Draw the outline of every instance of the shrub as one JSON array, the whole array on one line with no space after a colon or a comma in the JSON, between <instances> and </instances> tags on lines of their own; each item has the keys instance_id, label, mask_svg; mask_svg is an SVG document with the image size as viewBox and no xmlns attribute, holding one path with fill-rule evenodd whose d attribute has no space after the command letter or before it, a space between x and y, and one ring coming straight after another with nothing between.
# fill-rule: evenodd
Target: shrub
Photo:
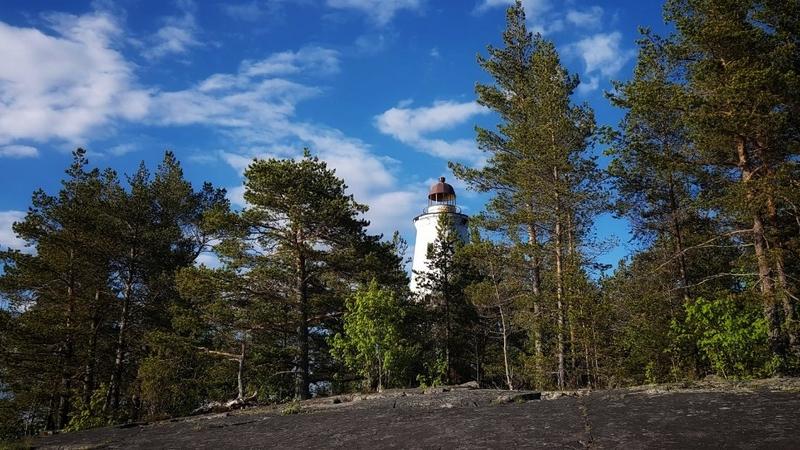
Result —
<instances>
[{"instance_id":1,"label":"shrub","mask_svg":"<svg viewBox=\"0 0 800 450\"><path fill-rule=\"evenodd\" d=\"M710 300L700 298L685 306L686 316L683 326L673 323L673 328L679 339L689 339L693 340L701 354L707 361L714 372L722 377L745 378L769 375L773 368L767 341L767 324L758 304L744 297L726 296Z\"/></svg>"}]
</instances>

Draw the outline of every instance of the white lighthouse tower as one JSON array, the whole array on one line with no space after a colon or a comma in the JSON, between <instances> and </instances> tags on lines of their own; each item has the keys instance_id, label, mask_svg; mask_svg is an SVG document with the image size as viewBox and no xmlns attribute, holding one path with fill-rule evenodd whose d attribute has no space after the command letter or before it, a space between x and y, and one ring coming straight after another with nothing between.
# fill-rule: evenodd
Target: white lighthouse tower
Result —
<instances>
[{"instance_id":1,"label":"white lighthouse tower","mask_svg":"<svg viewBox=\"0 0 800 450\"><path fill-rule=\"evenodd\" d=\"M445 177L440 177L439 182L432 185L428 195L428 205L421 214L413 219L416 230L416 237L413 258L411 282L410 287L413 292L418 292L417 274L428 271L428 262L427 253L429 245L435 242L437 238L437 226L440 216L444 214L450 215L455 229L462 241L466 242L468 238L467 224L469 216L462 214L456 203L456 196L454 188L449 184L445 182Z\"/></svg>"}]
</instances>

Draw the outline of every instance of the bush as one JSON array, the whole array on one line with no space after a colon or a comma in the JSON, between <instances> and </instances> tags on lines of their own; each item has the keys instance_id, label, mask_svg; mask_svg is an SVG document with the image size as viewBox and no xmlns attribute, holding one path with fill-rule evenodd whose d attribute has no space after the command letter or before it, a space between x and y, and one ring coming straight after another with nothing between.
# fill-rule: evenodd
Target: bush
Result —
<instances>
[{"instance_id":1,"label":"bush","mask_svg":"<svg viewBox=\"0 0 800 450\"><path fill-rule=\"evenodd\" d=\"M68 426L64 429L67 431L74 431L105 426L113 423L113 420L105 416L102 411L108 389L108 385L104 384L93 392L88 405L83 402L81 398L78 398L76 409L70 420Z\"/></svg>"},{"instance_id":2,"label":"bush","mask_svg":"<svg viewBox=\"0 0 800 450\"><path fill-rule=\"evenodd\" d=\"M771 374L773 367L768 346L767 324L757 303L742 297L726 296L710 300L700 298L685 306L686 316L683 326L673 323L673 329L679 339L690 339L696 344L697 348L715 373L723 377L744 378L766 376Z\"/></svg>"}]
</instances>

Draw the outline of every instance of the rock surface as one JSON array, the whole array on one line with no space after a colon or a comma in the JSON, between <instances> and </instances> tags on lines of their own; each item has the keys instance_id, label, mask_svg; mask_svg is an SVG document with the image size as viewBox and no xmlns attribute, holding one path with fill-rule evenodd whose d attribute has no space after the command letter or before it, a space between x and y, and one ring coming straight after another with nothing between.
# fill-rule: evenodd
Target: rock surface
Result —
<instances>
[{"instance_id":1,"label":"rock surface","mask_svg":"<svg viewBox=\"0 0 800 450\"><path fill-rule=\"evenodd\" d=\"M446 388L425 394L423 390L391 390L376 394L347 395L316 399L289 405L252 408L236 412L206 415L124 427L113 427L42 437L29 443L38 448L380 448L512 448L516 447L601 448L800 448L800 381L790 379L731 384L716 381L689 386L664 385L601 391L543 392Z\"/></svg>"}]
</instances>

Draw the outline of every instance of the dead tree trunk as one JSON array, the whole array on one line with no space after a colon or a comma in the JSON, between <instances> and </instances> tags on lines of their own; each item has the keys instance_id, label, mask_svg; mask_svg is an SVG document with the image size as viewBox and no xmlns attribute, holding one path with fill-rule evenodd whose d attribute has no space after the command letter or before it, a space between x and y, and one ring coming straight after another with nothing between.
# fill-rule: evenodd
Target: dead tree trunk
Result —
<instances>
[{"instance_id":1,"label":"dead tree trunk","mask_svg":"<svg viewBox=\"0 0 800 450\"><path fill-rule=\"evenodd\" d=\"M238 362L237 380L238 394L237 399L243 401L244 401L245 397L244 385L243 380L243 374L245 363L246 341L246 336L243 336L241 344L241 353Z\"/></svg>"},{"instance_id":2,"label":"dead tree trunk","mask_svg":"<svg viewBox=\"0 0 800 450\"><path fill-rule=\"evenodd\" d=\"M509 390L514 390L511 374L508 356L508 333L507 329L505 316L502 305L498 306L501 322L501 326L503 346L504 366L505 370L506 382Z\"/></svg>"}]
</instances>

